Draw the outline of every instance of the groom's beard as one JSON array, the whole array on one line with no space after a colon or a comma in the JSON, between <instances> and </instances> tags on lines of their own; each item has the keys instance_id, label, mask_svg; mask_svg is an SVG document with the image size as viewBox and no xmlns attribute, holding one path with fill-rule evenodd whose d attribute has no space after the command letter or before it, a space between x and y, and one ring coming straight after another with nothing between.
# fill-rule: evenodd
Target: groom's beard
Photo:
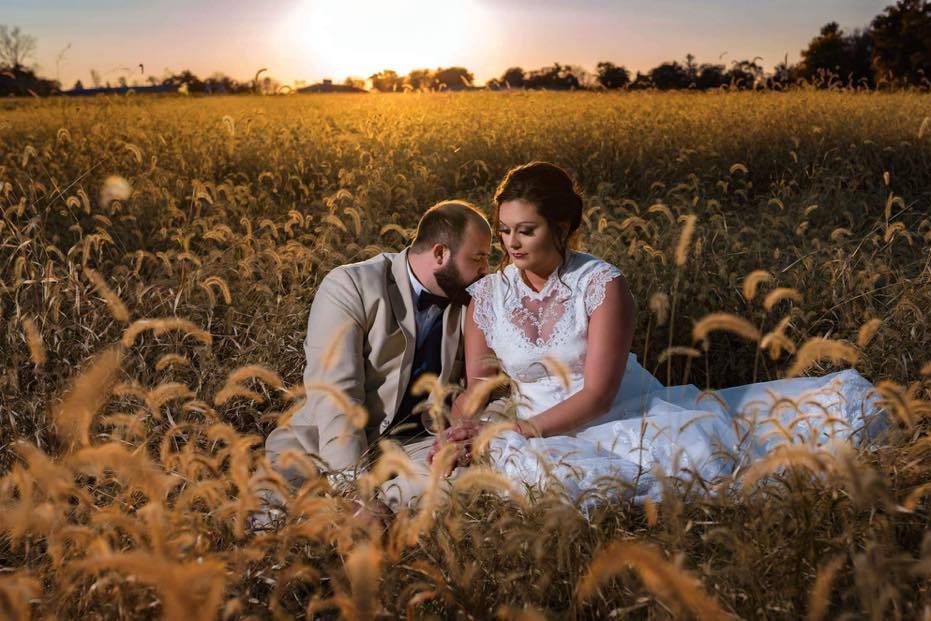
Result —
<instances>
[{"instance_id":1,"label":"groom's beard","mask_svg":"<svg viewBox=\"0 0 931 621\"><path fill-rule=\"evenodd\" d=\"M472 299L466 289L471 283L465 282L461 274L454 263L450 260L446 266L434 272L434 276L437 283L443 290L451 304L467 306Z\"/></svg>"}]
</instances>

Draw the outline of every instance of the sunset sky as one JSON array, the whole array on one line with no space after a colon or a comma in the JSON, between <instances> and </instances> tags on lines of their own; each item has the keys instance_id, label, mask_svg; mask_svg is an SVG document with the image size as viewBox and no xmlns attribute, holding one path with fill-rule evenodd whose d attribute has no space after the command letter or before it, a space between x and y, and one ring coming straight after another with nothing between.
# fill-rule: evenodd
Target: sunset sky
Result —
<instances>
[{"instance_id":1,"label":"sunset sky","mask_svg":"<svg viewBox=\"0 0 931 621\"><path fill-rule=\"evenodd\" d=\"M761 56L768 71L787 54L791 63L825 22L836 21L847 31L865 26L893 0L775 0L757 2L729 0L411 0L268 0L263 2L182 0L0 0L0 24L17 25L37 38L36 60L43 76L60 79L66 88L79 78L89 85L91 68L115 84L122 74L131 82L187 68L203 78L217 71L246 80L262 67L282 83L314 82L327 77L340 81L348 75L364 77L386 67L403 74L414 68L462 65L474 72L478 83L500 75L509 65L533 69L556 62L580 65L593 72L598 61L609 60L633 70L646 70L666 60L680 60L691 51L699 62L722 62Z\"/></svg>"}]
</instances>

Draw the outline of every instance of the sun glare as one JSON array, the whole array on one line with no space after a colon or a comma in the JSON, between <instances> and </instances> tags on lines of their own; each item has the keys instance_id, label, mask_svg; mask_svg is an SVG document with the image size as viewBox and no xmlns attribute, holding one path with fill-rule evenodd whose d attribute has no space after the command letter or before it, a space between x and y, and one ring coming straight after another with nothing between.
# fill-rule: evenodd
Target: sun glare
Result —
<instances>
[{"instance_id":1,"label":"sun glare","mask_svg":"<svg viewBox=\"0 0 931 621\"><path fill-rule=\"evenodd\" d=\"M402 75L413 69L465 64L475 51L470 49L481 44L481 9L474 0L398 0L391 2L380 0L304 0L284 21L281 43L300 56L302 65L312 73L337 79L348 75L364 77L383 69L393 69Z\"/></svg>"}]
</instances>

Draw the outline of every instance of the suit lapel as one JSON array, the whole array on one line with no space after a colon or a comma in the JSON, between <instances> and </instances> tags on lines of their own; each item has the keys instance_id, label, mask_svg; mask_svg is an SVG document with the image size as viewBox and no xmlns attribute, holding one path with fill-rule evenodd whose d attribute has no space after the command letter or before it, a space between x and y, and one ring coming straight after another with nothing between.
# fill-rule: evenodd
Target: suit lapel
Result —
<instances>
[{"instance_id":1,"label":"suit lapel","mask_svg":"<svg viewBox=\"0 0 931 621\"><path fill-rule=\"evenodd\" d=\"M461 322L463 307L456 305L450 304L446 309L442 317L443 323L443 338L441 348L441 356L442 364L440 377L440 381L444 384L450 383L450 375L459 347L461 331Z\"/></svg>"},{"instance_id":2,"label":"suit lapel","mask_svg":"<svg viewBox=\"0 0 931 621\"><path fill-rule=\"evenodd\" d=\"M387 290L390 304L396 320L405 337L406 345L399 371L397 400L390 414L392 419L408 388L416 346L416 322L413 297L408 270L408 258L409 248L393 256L391 260L390 277ZM449 304L440 319L443 323L443 334L441 346L441 365L440 381L445 384L449 383L451 374L460 345L462 314L464 309L460 306Z\"/></svg>"},{"instance_id":3,"label":"suit lapel","mask_svg":"<svg viewBox=\"0 0 931 621\"><path fill-rule=\"evenodd\" d=\"M408 257L409 247L397 254L391 259L390 276L387 289L390 304L396 320L404 336L406 345L399 372L397 399L391 412L385 412L393 419L397 409L401 402L408 385L416 346L416 324L413 299L408 271Z\"/></svg>"}]
</instances>

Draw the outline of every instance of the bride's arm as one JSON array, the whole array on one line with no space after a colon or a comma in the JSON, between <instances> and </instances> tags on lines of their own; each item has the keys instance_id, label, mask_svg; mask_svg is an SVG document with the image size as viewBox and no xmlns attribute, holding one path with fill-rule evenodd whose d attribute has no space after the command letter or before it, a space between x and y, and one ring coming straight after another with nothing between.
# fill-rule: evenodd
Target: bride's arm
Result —
<instances>
[{"instance_id":1,"label":"bride's arm","mask_svg":"<svg viewBox=\"0 0 931 621\"><path fill-rule=\"evenodd\" d=\"M475 302L473 297L467 308L464 321L463 334L465 353L467 388L454 402L451 412L452 426L436 437L426 460L428 464L432 464L435 455L445 441L466 442L477 434L481 423L465 417L464 406L483 378L496 375L496 367L487 362L492 359L493 351L488 346L483 333L474 320L474 308ZM468 452L464 460L453 463L450 468L460 465L466 465ZM486 404L478 404L478 411L482 410Z\"/></svg>"},{"instance_id":2,"label":"bride's arm","mask_svg":"<svg viewBox=\"0 0 931 621\"><path fill-rule=\"evenodd\" d=\"M622 274L605 284L605 299L592 313L589 319L583 388L569 398L529 419L520 428L526 436L537 435L547 436L564 434L578 428L608 411L620 387L632 342L635 316L635 304Z\"/></svg>"},{"instance_id":3,"label":"bride's arm","mask_svg":"<svg viewBox=\"0 0 931 621\"><path fill-rule=\"evenodd\" d=\"M496 366L488 362L493 359L494 352L487 344L484 334L474 320L475 302L474 298L469 304L465 314L463 332L465 365L466 369L466 390L457 398L452 407L452 420L461 420L464 414L463 407L480 382L486 378L495 376L497 372ZM487 403L478 404L480 412Z\"/></svg>"}]
</instances>

